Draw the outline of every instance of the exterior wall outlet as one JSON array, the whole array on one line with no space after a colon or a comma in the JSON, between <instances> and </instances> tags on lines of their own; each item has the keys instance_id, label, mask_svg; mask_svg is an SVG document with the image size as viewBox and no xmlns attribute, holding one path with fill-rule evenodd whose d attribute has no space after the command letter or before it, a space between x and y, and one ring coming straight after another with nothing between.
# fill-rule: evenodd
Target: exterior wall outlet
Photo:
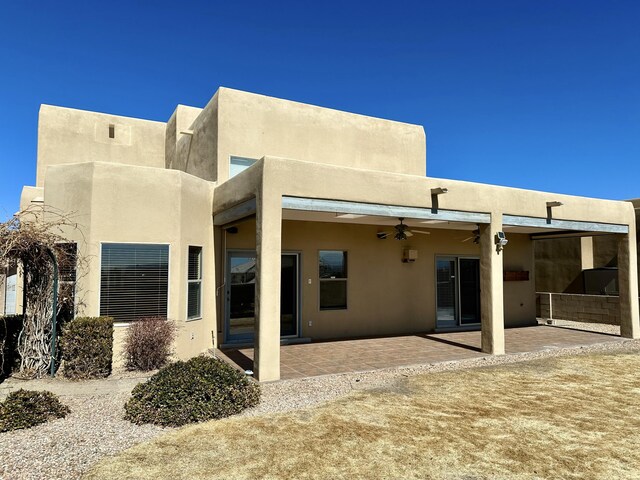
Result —
<instances>
[{"instance_id":1,"label":"exterior wall outlet","mask_svg":"<svg viewBox=\"0 0 640 480\"><path fill-rule=\"evenodd\" d=\"M312 327L312 322L313 324L312 320L309 320L308 322L308 326L311 327Z\"/></svg>"}]
</instances>

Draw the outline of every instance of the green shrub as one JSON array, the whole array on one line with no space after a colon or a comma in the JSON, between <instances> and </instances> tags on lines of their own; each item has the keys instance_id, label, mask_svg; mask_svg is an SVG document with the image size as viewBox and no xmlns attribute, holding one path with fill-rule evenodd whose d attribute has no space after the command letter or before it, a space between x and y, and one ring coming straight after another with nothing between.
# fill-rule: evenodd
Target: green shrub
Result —
<instances>
[{"instance_id":1,"label":"green shrub","mask_svg":"<svg viewBox=\"0 0 640 480\"><path fill-rule=\"evenodd\" d=\"M81 379L106 377L111 373L113 345L113 319L109 317L80 317L72 320L64 326L60 344L64 366L64 376L68 378Z\"/></svg>"},{"instance_id":2,"label":"green shrub","mask_svg":"<svg viewBox=\"0 0 640 480\"><path fill-rule=\"evenodd\" d=\"M29 428L57 418L63 418L71 412L68 407L60 402L57 396L50 392L46 391L32 391L20 389L9 394L4 402L0 403L0 432L10 431L20 429Z\"/></svg>"},{"instance_id":3,"label":"green shrub","mask_svg":"<svg viewBox=\"0 0 640 480\"><path fill-rule=\"evenodd\" d=\"M23 317L19 315L0 317L0 379L10 375L13 370L18 366L19 360L19 355L17 350L19 334L23 327Z\"/></svg>"},{"instance_id":4,"label":"green shrub","mask_svg":"<svg viewBox=\"0 0 640 480\"><path fill-rule=\"evenodd\" d=\"M147 317L138 319L129 326L125 335L124 344L125 366L130 370L138 370L147 371L161 368L168 363L176 331L175 323L162 317Z\"/></svg>"},{"instance_id":5,"label":"green shrub","mask_svg":"<svg viewBox=\"0 0 640 480\"><path fill-rule=\"evenodd\" d=\"M248 378L242 373L220 360L211 357L199 356L185 362L179 361L164 368L154 375L145 383L139 384L133 389L132 396L125 406L125 418L137 424L150 423L165 426L180 426L185 424L221 418L236 414L247 408L257 405L260 397L259 385Z\"/></svg>"}]
</instances>

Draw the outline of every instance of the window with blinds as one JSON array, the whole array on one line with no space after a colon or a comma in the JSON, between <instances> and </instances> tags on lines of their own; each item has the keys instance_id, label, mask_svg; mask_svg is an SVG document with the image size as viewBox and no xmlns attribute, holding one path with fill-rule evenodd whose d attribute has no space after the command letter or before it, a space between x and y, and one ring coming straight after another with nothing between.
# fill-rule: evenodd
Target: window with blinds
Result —
<instances>
[{"instance_id":1,"label":"window with blinds","mask_svg":"<svg viewBox=\"0 0 640 480\"><path fill-rule=\"evenodd\" d=\"M202 279L202 247L194 246L189 246L188 255L188 302L187 313L188 319L201 318L201 301Z\"/></svg>"},{"instance_id":2,"label":"window with blinds","mask_svg":"<svg viewBox=\"0 0 640 480\"><path fill-rule=\"evenodd\" d=\"M167 317L168 293L168 265L169 245L135 244L114 244L102 244L101 270L100 315L113 317L117 321L127 321L149 316Z\"/></svg>"}]
</instances>

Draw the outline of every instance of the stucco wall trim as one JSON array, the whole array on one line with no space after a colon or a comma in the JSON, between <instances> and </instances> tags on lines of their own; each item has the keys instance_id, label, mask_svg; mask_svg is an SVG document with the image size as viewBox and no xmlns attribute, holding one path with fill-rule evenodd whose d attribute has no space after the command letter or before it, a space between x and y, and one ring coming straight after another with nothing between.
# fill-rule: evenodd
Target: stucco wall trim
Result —
<instances>
[{"instance_id":1,"label":"stucco wall trim","mask_svg":"<svg viewBox=\"0 0 640 480\"><path fill-rule=\"evenodd\" d=\"M282 209L327 212L345 214L353 214L396 217L416 218L421 219L481 223L490 223L490 213L457 211L453 210L436 210L425 208L400 206L331 200L298 197L282 196Z\"/></svg>"},{"instance_id":2,"label":"stucco wall trim","mask_svg":"<svg viewBox=\"0 0 640 480\"><path fill-rule=\"evenodd\" d=\"M570 230L577 230L593 232L619 233L626 234L629 232L629 226L627 225L577 221L563 220L533 217L507 215L503 215L503 225L514 226L518 226L555 229Z\"/></svg>"}]
</instances>

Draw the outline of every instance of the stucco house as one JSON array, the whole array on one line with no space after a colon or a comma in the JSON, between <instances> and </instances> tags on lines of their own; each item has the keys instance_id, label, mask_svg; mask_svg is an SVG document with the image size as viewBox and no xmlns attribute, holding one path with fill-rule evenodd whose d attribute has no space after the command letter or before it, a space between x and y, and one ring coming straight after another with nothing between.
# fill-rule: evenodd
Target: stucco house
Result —
<instances>
[{"instance_id":1,"label":"stucco house","mask_svg":"<svg viewBox=\"0 0 640 480\"><path fill-rule=\"evenodd\" d=\"M115 316L120 333L136 316L161 315L178 321L177 356L188 357L221 345L255 344L254 372L261 382L280 378L280 344L288 342L448 330L481 329L483 352L504 354L504 328L535 324L534 240L555 235L601 233L614 234L617 242L623 337L640 338L637 290L635 214L630 203L537 192L426 176L426 135L421 126L363 116L221 87L203 109L179 105L166 123L44 105L39 112L36 186L23 187L21 209L35 203L75 214L80 231L69 232L80 254L89 259L89 270L76 281L83 296L79 314Z\"/></svg>"}]
</instances>

